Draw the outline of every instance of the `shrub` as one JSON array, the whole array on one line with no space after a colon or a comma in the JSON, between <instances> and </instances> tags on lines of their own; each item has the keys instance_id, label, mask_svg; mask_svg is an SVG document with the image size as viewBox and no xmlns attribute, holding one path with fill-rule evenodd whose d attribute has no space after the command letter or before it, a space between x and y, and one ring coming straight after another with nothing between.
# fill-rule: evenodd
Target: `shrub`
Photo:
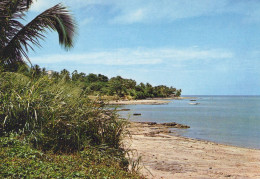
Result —
<instances>
[{"instance_id":1,"label":"shrub","mask_svg":"<svg viewBox=\"0 0 260 179\"><path fill-rule=\"evenodd\" d=\"M124 133L127 123L124 119L119 119L116 113L105 108L104 103L99 101L92 101L85 96L81 89L64 80L56 81L46 76L41 77L36 80L30 79L22 75L11 73L3 73L0 78L0 135L3 136L12 133L17 133L25 136L31 141L34 146L43 150L52 150L55 152L73 152L82 150L88 145L105 145L116 149L120 149L121 143L121 139Z\"/></svg>"}]
</instances>

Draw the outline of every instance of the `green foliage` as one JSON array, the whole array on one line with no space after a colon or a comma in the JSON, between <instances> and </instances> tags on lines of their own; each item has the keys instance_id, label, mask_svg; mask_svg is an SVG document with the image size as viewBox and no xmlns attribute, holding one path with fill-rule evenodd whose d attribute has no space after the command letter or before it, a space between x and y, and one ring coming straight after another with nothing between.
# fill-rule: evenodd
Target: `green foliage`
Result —
<instances>
[{"instance_id":1,"label":"green foliage","mask_svg":"<svg viewBox=\"0 0 260 179\"><path fill-rule=\"evenodd\" d=\"M33 80L23 75L14 73L2 73L0 79L0 124L0 136L12 133L17 133L21 135L25 135L29 137L34 146L43 150L52 150L55 152L70 152L79 151L88 145L105 145L118 150L121 146L121 139L124 133L124 129L127 124L125 120L118 118L116 113L105 108L104 103L92 101L83 93L82 89L68 82L63 78L58 82L46 75Z\"/></svg>"},{"instance_id":2,"label":"green foliage","mask_svg":"<svg viewBox=\"0 0 260 179\"><path fill-rule=\"evenodd\" d=\"M107 108L104 102L99 99L91 100L87 97L90 95L107 95L139 99L151 97L166 97L173 94L180 95L182 91L175 88L161 85L154 87L148 83L146 84L141 83L137 85L135 81L131 79L125 79L119 76L109 79L105 76L92 74L88 75L75 71L71 74L65 69L60 72L53 72L50 74L36 65L30 68L25 65L20 65L18 69L18 73L0 71L0 166L1 176L8 178L94 178L141 178L135 173L139 163L126 158L127 153L122 147L122 139L127 133L126 127L128 123L126 120L118 118L117 113ZM132 165L133 173L128 171L128 164Z\"/></svg>"},{"instance_id":3,"label":"green foliage","mask_svg":"<svg viewBox=\"0 0 260 179\"><path fill-rule=\"evenodd\" d=\"M47 154L35 149L31 148L25 140L21 140L19 136L12 135L9 137L0 137L0 173L2 178L141 178L135 173L131 173L127 172L126 168L127 164L127 160L122 156L122 154L113 149L108 150L103 148L91 147L86 148L79 153L73 154L65 154L61 155Z\"/></svg>"},{"instance_id":4,"label":"green foliage","mask_svg":"<svg viewBox=\"0 0 260 179\"><path fill-rule=\"evenodd\" d=\"M97 82L99 80L97 75L92 73L90 73L90 74L86 76L86 82L90 83Z\"/></svg>"},{"instance_id":5,"label":"green foliage","mask_svg":"<svg viewBox=\"0 0 260 179\"><path fill-rule=\"evenodd\" d=\"M131 99L139 99L165 97L179 97L181 94L181 90L177 90L177 89L173 87L169 87L162 85L157 86L153 87L152 85L148 83L144 84L144 83L137 84L135 80L122 78L121 76L113 77L109 80L106 76L99 74L97 75L92 73L88 75L84 73L78 73L77 71L73 71L71 79L72 83L76 84L82 87L83 91L87 94L92 95L101 95L116 96L120 98L125 98L127 97Z\"/></svg>"}]
</instances>

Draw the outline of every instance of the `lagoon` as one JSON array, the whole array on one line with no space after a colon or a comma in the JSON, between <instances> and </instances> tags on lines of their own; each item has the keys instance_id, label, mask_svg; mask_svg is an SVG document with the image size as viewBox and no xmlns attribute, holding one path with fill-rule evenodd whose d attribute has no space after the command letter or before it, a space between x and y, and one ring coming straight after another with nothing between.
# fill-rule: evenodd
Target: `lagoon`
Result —
<instances>
[{"instance_id":1,"label":"lagoon","mask_svg":"<svg viewBox=\"0 0 260 179\"><path fill-rule=\"evenodd\" d=\"M124 117L129 116L131 121L148 122L156 122L160 123L167 122L175 122L191 126L191 129L172 129L176 134L186 137L210 141L218 143L243 147L260 149L260 96L195 96L197 101L190 101L190 99L174 100L170 100L170 103L165 105L126 105L122 107L130 109L132 111L124 111L119 113ZM141 113L141 116L133 116L132 113ZM192 105L188 103L200 103L197 105Z\"/></svg>"}]
</instances>

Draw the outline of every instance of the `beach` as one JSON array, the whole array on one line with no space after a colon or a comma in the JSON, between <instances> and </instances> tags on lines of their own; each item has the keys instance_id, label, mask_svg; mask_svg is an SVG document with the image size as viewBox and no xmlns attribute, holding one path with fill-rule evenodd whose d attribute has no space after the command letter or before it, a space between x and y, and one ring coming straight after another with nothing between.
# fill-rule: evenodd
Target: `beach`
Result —
<instances>
[{"instance_id":1,"label":"beach","mask_svg":"<svg viewBox=\"0 0 260 179\"><path fill-rule=\"evenodd\" d=\"M171 102L171 101L168 100L175 100L192 99L197 99L197 97L169 97L167 98L156 98L146 99L130 100L111 100L107 103L110 105L141 105L139 104L146 105L156 105L167 104Z\"/></svg>"},{"instance_id":2,"label":"beach","mask_svg":"<svg viewBox=\"0 0 260 179\"><path fill-rule=\"evenodd\" d=\"M112 105L141 105L139 104L148 105L156 105L167 104L171 101L164 100L152 99L146 99L142 100L123 100L109 101L109 103L107 104Z\"/></svg>"},{"instance_id":3,"label":"beach","mask_svg":"<svg viewBox=\"0 0 260 179\"><path fill-rule=\"evenodd\" d=\"M136 151L134 157L141 156L142 160L141 164L142 168L140 172L148 178L162 178L166 179L179 178L255 178L260 178L260 150L251 149L232 146L219 144L211 142L187 138L175 135L174 134L170 135L166 132L170 131L165 127L155 127L151 125L140 123L131 123L129 129L131 134L131 138L126 139L125 142L126 147Z\"/></svg>"}]
</instances>

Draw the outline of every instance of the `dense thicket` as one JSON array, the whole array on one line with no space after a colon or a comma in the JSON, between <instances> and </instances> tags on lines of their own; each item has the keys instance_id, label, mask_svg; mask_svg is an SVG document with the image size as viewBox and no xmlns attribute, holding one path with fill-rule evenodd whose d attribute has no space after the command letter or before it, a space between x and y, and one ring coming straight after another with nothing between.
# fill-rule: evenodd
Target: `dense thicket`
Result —
<instances>
[{"instance_id":1,"label":"dense thicket","mask_svg":"<svg viewBox=\"0 0 260 179\"><path fill-rule=\"evenodd\" d=\"M79 177L89 177L93 178L98 177L121 177L134 178L138 176L127 172L129 161L126 157L126 151L122 145L122 140L127 132L125 129L128 123L126 120L118 118L116 112L106 107L103 102L98 99L94 100L90 100L81 88L72 83L68 83L65 75L61 78L51 78L46 75L40 75L33 69L28 71L29 77L21 73L5 72L0 72L0 144L1 148L0 153L0 177L6 177L17 178L30 177L34 178L49 177L53 178L60 177L76 178ZM47 153L61 154L63 155L50 155ZM47 152L46 157L43 157L43 152Z\"/></svg>"},{"instance_id":2,"label":"dense thicket","mask_svg":"<svg viewBox=\"0 0 260 179\"><path fill-rule=\"evenodd\" d=\"M45 75L35 79L29 78L21 74L5 72L1 73L0 82L0 133L1 136L7 135L11 133L18 133L29 137L31 142L38 148L45 150L52 150L56 152L62 151L67 152L79 151L89 144L94 145L105 145L114 148L119 149L122 136L126 121L117 118L117 115L112 111L105 108L104 104L99 101L90 100L86 95L82 89L70 83L67 83L65 78L58 80L49 77Z\"/></svg>"}]
</instances>

